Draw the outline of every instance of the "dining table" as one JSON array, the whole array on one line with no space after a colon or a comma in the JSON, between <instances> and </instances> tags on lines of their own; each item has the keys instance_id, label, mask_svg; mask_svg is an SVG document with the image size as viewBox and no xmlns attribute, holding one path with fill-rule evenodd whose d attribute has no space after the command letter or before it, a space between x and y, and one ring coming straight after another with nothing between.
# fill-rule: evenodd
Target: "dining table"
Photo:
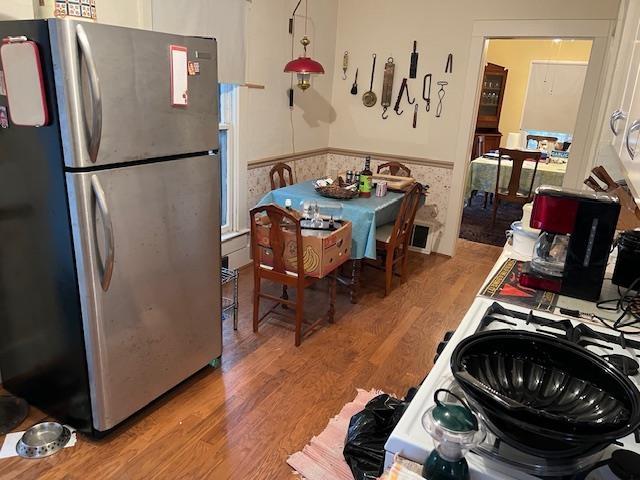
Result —
<instances>
[{"instance_id":1,"label":"dining table","mask_svg":"<svg viewBox=\"0 0 640 480\"><path fill-rule=\"evenodd\" d=\"M339 219L352 221L352 245L351 254L352 264L351 271L347 279L342 278L342 283L349 287L352 303L357 303L363 259L376 259L376 227L394 222L400 209L404 193L388 191L385 196L377 197L374 192L370 197L358 197L351 199L335 199L322 196L314 189L314 181L310 180L273 190L263 196L257 205L275 204L283 207L290 199L292 208L302 211L305 204L318 204L321 215L324 211L333 213L338 212Z\"/></svg>"},{"instance_id":2,"label":"dining table","mask_svg":"<svg viewBox=\"0 0 640 480\"><path fill-rule=\"evenodd\" d=\"M470 162L465 189L465 198L469 198L472 192L495 192L498 162L495 157L477 157ZM548 163L540 161L534 178L533 191L541 185L562 186L567 164L560 161L553 161ZM510 180L512 168L512 160L503 157L501 161L500 188L507 188ZM520 185L528 190L535 167L535 161L524 161Z\"/></svg>"}]
</instances>

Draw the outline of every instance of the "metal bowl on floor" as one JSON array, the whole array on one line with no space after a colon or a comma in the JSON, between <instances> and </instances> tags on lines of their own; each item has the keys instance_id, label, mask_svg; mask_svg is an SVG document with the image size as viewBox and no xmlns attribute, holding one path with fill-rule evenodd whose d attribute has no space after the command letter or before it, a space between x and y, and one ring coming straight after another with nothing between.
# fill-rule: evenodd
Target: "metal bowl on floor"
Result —
<instances>
[{"instance_id":1,"label":"metal bowl on floor","mask_svg":"<svg viewBox=\"0 0 640 480\"><path fill-rule=\"evenodd\" d=\"M54 454L64 447L69 441L71 437L71 433L69 429L59 423L53 422L45 422L33 426L27 430L17 444L16 449L18 455L24 458L43 458Z\"/></svg>"}]
</instances>

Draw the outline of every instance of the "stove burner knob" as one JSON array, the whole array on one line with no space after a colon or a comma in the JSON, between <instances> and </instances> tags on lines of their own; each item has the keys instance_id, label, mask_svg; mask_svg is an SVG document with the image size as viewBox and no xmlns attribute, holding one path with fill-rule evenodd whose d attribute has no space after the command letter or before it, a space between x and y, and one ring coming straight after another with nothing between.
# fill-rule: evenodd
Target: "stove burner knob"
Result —
<instances>
[{"instance_id":1,"label":"stove burner knob","mask_svg":"<svg viewBox=\"0 0 640 480\"><path fill-rule=\"evenodd\" d=\"M621 480L640 480L640 455L628 450L615 450L613 453L609 463L609 467L614 474Z\"/></svg>"},{"instance_id":2,"label":"stove burner knob","mask_svg":"<svg viewBox=\"0 0 640 480\"><path fill-rule=\"evenodd\" d=\"M436 363L440 355L446 347L449 341L455 332L456 331L447 331L444 336L443 341L441 341L438 345L436 349L436 354L434 357L434 361L433 359L434 364Z\"/></svg>"}]
</instances>

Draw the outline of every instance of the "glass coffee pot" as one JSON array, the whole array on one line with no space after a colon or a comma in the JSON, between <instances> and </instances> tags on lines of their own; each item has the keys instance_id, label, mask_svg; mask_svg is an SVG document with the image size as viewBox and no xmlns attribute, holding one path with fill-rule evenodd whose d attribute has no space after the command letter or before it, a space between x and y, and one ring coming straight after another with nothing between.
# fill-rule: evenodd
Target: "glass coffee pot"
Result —
<instances>
[{"instance_id":1,"label":"glass coffee pot","mask_svg":"<svg viewBox=\"0 0 640 480\"><path fill-rule=\"evenodd\" d=\"M534 246L533 257L531 263L531 268L537 273L545 275L562 278L564 271L569 243L570 235L565 235L555 234L543 231L538 238Z\"/></svg>"}]
</instances>

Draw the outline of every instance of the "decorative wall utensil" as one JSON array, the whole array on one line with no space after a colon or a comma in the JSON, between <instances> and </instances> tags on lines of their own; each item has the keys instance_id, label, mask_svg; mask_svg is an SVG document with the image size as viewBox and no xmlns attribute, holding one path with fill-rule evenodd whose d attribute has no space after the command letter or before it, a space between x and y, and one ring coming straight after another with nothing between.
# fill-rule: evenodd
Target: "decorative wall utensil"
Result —
<instances>
[{"instance_id":1,"label":"decorative wall utensil","mask_svg":"<svg viewBox=\"0 0 640 480\"><path fill-rule=\"evenodd\" d=\"M383 108L382 118L384 119L388 118L387 110L391 103L392 92L395 68L394 59L390 56L385 64L383 81L383 85L381 99L381 104Z\"/></svg>"},{"instance_id":2,"label":"decorative wall utensil","mask_svg":"<svg viewBox=\"0 0 640 480\"><path fill-rule=\"evenodd\" d=\"M439 101L436 110L436 118L440 118L441 116L442 111L443 107L443 100L445 96L446 93L444 87L449 84L448 83L447 81L438 81L437 84L440 88L437 93L439 98Z\"/></svg>"},{"instance_id":3,"label":"decorative wall utensil","mask_svg":"<svg viewBox=\"0 0 640 480\"><path fill-rule=\"evenodd\" d=\"M406 95L407 102L411 105L415 103L415 98L411 99L409 95L408 88L407 78L403 78L401 86L394 109L397 115L402 115L403 111L404 110L400 110L400 104L404 95Z\"/></svg>"},{"instance_id":4,"label":"decorative wall utensil","mask_svg":"<svg viewBox=\"0 0 640 480\"><path fill-rule=\"evenodd\" d=\"M350 92L353 95L357 95L358 91L357 81L358 79L358 75L359 69L356 69L355 77Z\"/></svg>"},{"instance_id":5,"label":"decorative wall utensil","mask_svg":"<svg viewBox=\"0 0 640 480\"><path fill-rule=\"evenodd\" d=\"M343 71L343 80L347 80L347 72L349 64L349 52L345 50L343 57L343 63L342 67Z\"/></svg>"},{"instance_id":6,"label":"decorative wall utensil","mask_svg":"<svg viewBox=\"0 0 640 480\"><path fill-rule=\"evenodd\" d=\"M445 73L452 73L453 71L453 57L452 53L449 53L448 56L445 68Z\"/></svg>"},{"instance_id":7,"label":"decorative wall utensil","mask_svg":"<svg viewBox=\"0 0 640 480\"><path fill-rule=\"evenodd\" d=\"M425 100L426 104L426 112L430 112L430 102L432 79L432 74L427 74L424 76L423 83L423 93L422 91L423 100ZM428 81L428 89L427 86L427 79Z\"/></svg>"},{"instance_id":8,"label":"decorative wall utensil","mask_svg":"<svg viewBox=\"0 0 640 480\"><path fill-rule=\"evenodd\" d=\"M376 104L377 100L377 96L373 91L373 86L375 70L376 62L376 54L372 54L373 60L370 85L370 89L364 93L362 98L363 104L367 107L372 107Z\"/></svg>"},{"instance_id":9,"label":"decorative wall utensil","mask_svg":"<svg viewBox=\"0 0 640 480\"><path fill-rule=\"evenodd\" d=\"M413 45L413 52L411 53L410 66L409 74L409 78L414 79L416 78L417 74L418 59L419 55L417 51L417 41L414 40Z\"/></svg>"},{"instance_id":10,"label":"decorative wall utensil","mask_svg":"<svg viewBox=\"0 0 640 480\"><path fill-rule=\"evenodd\" d=\"M414 107L414 112L412 125L414 129L417 127L417 121L418 109L419 105L416 103Z\"/></svg>"}]
</instances>

